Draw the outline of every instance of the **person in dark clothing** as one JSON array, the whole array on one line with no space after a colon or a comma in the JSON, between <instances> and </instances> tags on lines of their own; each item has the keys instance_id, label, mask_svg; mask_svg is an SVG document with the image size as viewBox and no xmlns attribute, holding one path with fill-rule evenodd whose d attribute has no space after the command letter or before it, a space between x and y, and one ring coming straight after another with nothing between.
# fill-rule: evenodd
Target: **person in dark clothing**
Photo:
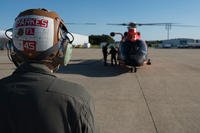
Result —
<instances>
[{"instance_id":1,"label":"person in dark clothing","mask_svg":"<svg viewBox=\"0 0 200 133\"><path fill-rule=\"evenodd\" d=\"M104 60L104 65L107 66L107 61L108 51L108 47L109 43L108 43L102 47L103 58Z\"/></svg>"},{"instance_id":2,"label":"person in dark clothing","mask_svg":"<svg viewBox=\"0 0 200 133\"><path fill-rule=\"evenodd\" d=\"M71 42L65 33L69 33L62 20L56 13L45 9L30 9L20 13L15 20L15 23L13 27L13 45L14 49L11 54L11 58L15 61L17 68L13 73L13 74L0 80L0 133L94 133L96 132L94 116L94 107L92 98L86 90L81 86L75 83L62 80L51 73L56 70L61 65L66 65L70 58L72 47ZM20 34L21 30L25 30L26 31Z\"/></svg>"},{"instance_id":3,"label":"person in dark clothing","mask_svg":"<svg viewBox=\"0 0 200 133\"><path fill-rule=\"evenodd\" d=\"M117 66L117 61L116 56L118 51L116 50L114 46L111 46L109 54L111 54L111 64L113 67L113 61L115 66L116 64Z\"/></svg>"}]
</instances>

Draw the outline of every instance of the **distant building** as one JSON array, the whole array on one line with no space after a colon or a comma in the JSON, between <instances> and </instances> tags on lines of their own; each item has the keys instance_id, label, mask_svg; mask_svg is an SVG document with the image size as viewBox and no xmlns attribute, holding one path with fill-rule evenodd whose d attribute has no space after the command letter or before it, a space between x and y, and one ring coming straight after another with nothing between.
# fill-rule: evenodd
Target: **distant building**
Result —
<instances>
[{"instance_id":1,"label":"distant building","mask_svg":"<svg viewBox=\"0 0 200 133\"><path fill-rule=\"evenodd\" d=\"M74 36L74 40L72 44L74 47L80 47L89 48L91 46L89 42L89 37L87 35L83 35L74 33L71 34Z\"/></svg>"},{"instance_id":2,"label":"distant building","mask_svg":"<svg viewBox=\"0 0 200 133\"><path fill-rule=\"evenodd\" d=\"M181 38L176 38L178 39L163 40L161 44L160 43L159 47L166 48L172 48L170 47L177 48L187 48L200 47L200 41L199 39L195 39Z\"/></svg>"}]
</instances>

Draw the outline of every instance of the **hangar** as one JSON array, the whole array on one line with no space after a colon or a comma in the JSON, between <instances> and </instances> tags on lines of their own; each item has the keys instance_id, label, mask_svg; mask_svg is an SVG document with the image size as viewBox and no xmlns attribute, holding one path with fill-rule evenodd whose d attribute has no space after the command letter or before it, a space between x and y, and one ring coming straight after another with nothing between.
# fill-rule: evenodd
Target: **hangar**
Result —
<instances>
[{"instance_id":1,"label":"hangar","mask_svg":"<svg viewBox=\"0 0 200 133\"><path fill-rule=\"evenodd\" d=\"M175 38L177 39L163 40L159 47L166 48L172 48L170 47L177 48L199 48L200 46L200 40L198 39L181 38L180 38Z\"/></svg>"},{"instance_id":2,"label":"hangar","mask_svg":"<svg viewBox=\"0 0 200 133\"><path fill-rule=\"evenodd\" d=\"M71 34L74 36L74 40L72 44L74 47L80 47L89 48L90 46L89 40L89 36L85 35L78 34L74 33Z\"/></svg>"}]
</instances>

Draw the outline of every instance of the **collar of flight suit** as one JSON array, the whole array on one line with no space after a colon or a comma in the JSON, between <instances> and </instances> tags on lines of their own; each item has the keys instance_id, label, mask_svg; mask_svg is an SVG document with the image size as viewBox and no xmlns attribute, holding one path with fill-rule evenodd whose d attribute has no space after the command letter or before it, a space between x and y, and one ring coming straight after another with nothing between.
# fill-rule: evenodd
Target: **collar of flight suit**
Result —
<instances>
[{"instance_id":1,"label":"collar of flight suit","mask_svg":"<svg viewBox=\"0 0 200 133\"><path fill-rule=\"evenodd\" d=\"M24 73L31 72L44 74L54 76L55 78L55 75L53 75L49 68L45 65L44 64L34 63L28 62L30 63L25 63L19 66L13 74L17 74L21 73L19 74Z\"/></svg>"}]
</instances>

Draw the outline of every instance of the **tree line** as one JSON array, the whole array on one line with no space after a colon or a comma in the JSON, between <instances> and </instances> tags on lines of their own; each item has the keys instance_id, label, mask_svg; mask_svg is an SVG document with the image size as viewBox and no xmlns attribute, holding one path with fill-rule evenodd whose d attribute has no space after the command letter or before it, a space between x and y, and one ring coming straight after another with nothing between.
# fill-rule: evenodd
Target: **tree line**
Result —
<instances>
[{"instance_id":1,"label":"tree line","mask_svg":"<svg viewBox=\"0 0 200 133\"><path fill-rule=\"evenodd\" d=\"M92 45L99 45L102 43L100 42L114 43L115 41L111 36L107 35L103 35L105 34L101 35L90 35L89 38L89 43ZM150 47L158 47L158 45L163 41L159 40L155 40L153 41L146 41L146 42L149 48Z\"/></svg>"},{"instance_id":2,"label":"tree line","mask_svg":"<svg viewBox=\"0 0 200 133\"><path fill-rule=\"evenodd\" d=\"M108 35L103 35L105 34L101 35L90 35L89 38L89 43L93 45L100 45L101 42L114 43L115 42L113 38Z\"/></svg>"}]
</instances>

